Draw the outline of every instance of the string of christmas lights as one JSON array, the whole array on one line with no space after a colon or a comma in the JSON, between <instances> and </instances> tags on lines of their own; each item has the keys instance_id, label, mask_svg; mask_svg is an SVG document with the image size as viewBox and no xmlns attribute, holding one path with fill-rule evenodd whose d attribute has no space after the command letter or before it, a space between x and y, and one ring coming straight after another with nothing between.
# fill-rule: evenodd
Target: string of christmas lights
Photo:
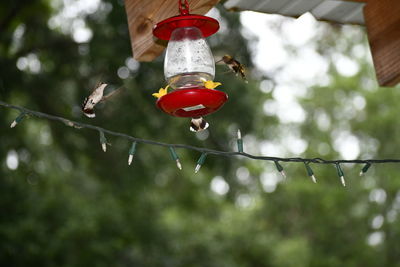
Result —
<instances>
[{"instance_id":1,"label":"string of christmas lights","mask_svg":"<svg viewBox=\"0 0 400 267\"><path fill-rule=\"evenodd\" d=\"M85 128L98 131L101 146L103 151L106 152L108 143L106 138L106 134L124 138L130 140L132 143L128 153L128 164L131 165L136 151L136 147L137 143L141 143L160 146L169 148L170 155L177 165L178 169L182 170L182 166L178 156L175 150L177 148L193 150L201 153L195 168L195 173L197 173L205 162L207 155L211 154L228 157L239 156L257 160L269 161L274 163L278 172L285 178L286 176L284 169L280 162L286 162L290 163L297 162L304 163L307 174L315 184L317 181L310 164L328 164L336 166L338 176L343 186L346 186L345 180L345 176L340 164L364 164L359 174L360 176L364 175L373 164L400 163L400 159L372 159L360 160L362 159L348 160L339 159L333 160L328 160L320 158L311 158L291 157L287 158L263 156L257 156L244 152L242 136L239 129L237 133L237 151L222 151L182 144L173 144L138 138L122 133L109 130L98 126L74 121L61 117L48 114L32 110L0 101L0 105L4 107L14 109L21 112L11 124L10 128L16 127L25 117L30 116L61 122L70 127L80 129Z\"/></svg>"}]
</instances>

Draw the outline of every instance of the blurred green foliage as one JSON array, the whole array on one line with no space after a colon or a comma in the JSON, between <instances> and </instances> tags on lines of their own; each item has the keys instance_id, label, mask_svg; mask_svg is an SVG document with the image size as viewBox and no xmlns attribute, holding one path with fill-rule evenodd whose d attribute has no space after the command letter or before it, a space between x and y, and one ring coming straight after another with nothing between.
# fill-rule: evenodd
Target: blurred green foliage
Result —
<instances>
[{"instance_id":1,"label":"blurred green foliage","mask_svg":"<svg viewBox=\"0 0 400 267\"><path fill-rule=\"evenodd\" d=\"M108 137L112 145L105 154L101 151L97 131L76 130L60 124L34 118L27 119L12 130L7 126L18 115L16 111L0 108L0 130L0 266L341 266L400 266L399 220L400 200L399 166L393 165L372 166L366 177L358 178L359 166L343 166L349 187L343 189L332 166L311 166L320 182L316 185L311 182L302 164L284 164L289 179L283 182L271 163L209 156L198 175L193 172L199 153L177 149L184 171L178 171L166 148L138 144L133 166L126 165L130 143L126 140ZM288 146L285 136L292 134L306 142L307 149L299 156L333 158L341 157L336 139L343 134L359 144L359 158L381 158L398 157L400 127L397 108L400 91L395 88L377 88L370 59L364 55L354 56L355 46L365 50L367 45L364 33L351 27L340 27L321 23L314 41L315 49L328 63L327 81L310 87L298 100L306 115L302 123L282 123L278 115L265 113L265 103L274 103L277 81L273 78L279 71L266 75L252 65L250 44L258 41L248 36L244 39L238 14L218 9L228 28L209 40L215 55L233 54L249 68L250 83L246 84L223 73L226 69L217 65L217 80L221 82L231 98L221 110L207 118L211 125L207 134L195 135L188 130L188 120L170 117L157 110L151 93L164 86L162 56L150 63L138 63L132 60L129 35L123 1L103 0L96 12L82 11L73 19L60 16L61 10L74 5L75 1L39 1L5 0L0 5L0 98L4 101L44 112L90 123L138 137L174 143L183 143L223 150L235 149L235 130L240 127L245 136L245 150L260 153L266 141L280 147ZM90 120L82 115L79 105L99 80L106 81L115 87L124 85L127 89L124 95L98 107L96 119ZM359 71L353 76L342 76L335 65L338 54L357 60ZM74 27L83 26L92 29L92 38L82 43L73 38ZM117 71L126 71L129 66L130 78L120 79ZM297 52L288 44L287 50L295 56ZM272 30L280 33L281 25L277 23ZM269 89L259 89L269 83Z\"/></svg>"}]
</instances>

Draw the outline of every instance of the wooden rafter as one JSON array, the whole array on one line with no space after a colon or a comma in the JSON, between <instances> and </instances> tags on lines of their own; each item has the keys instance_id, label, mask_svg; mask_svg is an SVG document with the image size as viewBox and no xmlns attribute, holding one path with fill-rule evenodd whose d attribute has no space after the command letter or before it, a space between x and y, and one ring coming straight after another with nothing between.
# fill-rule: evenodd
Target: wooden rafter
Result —
<instances>
[{"instance_id":1,"label":"wooden rafter","mask_svg":"<svg viewBox=\"0 0 400 267\"><path fill-rule=\"evenodd\" d=\"M381 86L393 86L400 83L400 0L369 0L364 9L364 14L368 37L374 63L376 73L378 81Z\"/></svg>"}]
</instances>

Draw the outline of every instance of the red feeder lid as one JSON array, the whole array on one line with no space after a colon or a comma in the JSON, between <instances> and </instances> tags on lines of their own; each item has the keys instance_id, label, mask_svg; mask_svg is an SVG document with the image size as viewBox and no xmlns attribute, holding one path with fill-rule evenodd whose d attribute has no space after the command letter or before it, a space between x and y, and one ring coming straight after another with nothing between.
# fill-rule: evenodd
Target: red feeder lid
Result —
<instances>
[{"instance_id":1,"label":"red feeder lid","mask_svg":"<svg viewBox=\"0 0 400 267\"><path fill-rule=\"evenodd\" d=\"M199 15L195 15L190 14L186 15L180 15L168 18L160 22L155 25L153 31L153 35L160 39L166 40L170 40L171 33L177 28L188 27L197 27L202 33L203 37L207 37L215 33L219 30L219 25L218 21L210 17Z\"/></svg>"},{"instance_id":2,"label":"red feeder lid","mask_svg":"<svg viewBox=\"0 0 400 267\"><path fill-rule=\"evenodd\" d=\"M228 98L227 94L221 91L211 89L203 88L193 88L191 89L180 89L167 94L158 99L156 103L159 108L168 114L173 116L182 117L196 117L203 116L207 115L216 111L226 102Z\"/></svg>"}]
</instances>

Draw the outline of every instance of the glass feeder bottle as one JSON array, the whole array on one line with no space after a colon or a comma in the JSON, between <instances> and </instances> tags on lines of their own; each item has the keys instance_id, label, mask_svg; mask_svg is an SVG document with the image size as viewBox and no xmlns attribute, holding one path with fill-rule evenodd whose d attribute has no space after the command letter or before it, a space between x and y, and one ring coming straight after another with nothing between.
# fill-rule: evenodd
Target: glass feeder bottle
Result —
<instances>
[{"instance_id":1,"label":"glass feeder bottle","mask_svg":"<svg viewBox=\"0 0 400 267\"><path fill-rule=\"evenodd\" d=\"M215 75L215 64L213 55L201 31L196 27L180 27L173 30L167 48L164 64L164 73L167 83L174 89L204 88L203 82L209 80L213 80Z\"/></svg>"}]
</instances>

